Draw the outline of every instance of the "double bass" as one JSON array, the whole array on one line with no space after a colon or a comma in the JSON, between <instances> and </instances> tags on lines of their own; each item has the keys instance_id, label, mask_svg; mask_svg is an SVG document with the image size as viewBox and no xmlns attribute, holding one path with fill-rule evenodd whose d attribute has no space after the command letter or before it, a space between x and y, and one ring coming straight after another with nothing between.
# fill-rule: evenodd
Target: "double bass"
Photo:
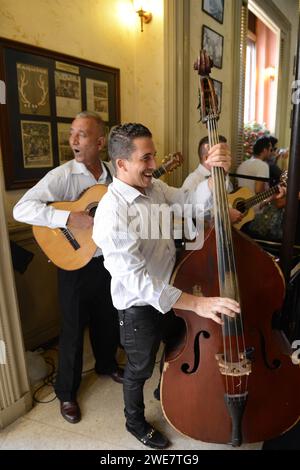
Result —
<instances>
[{"instance_id":1,"label":"double bass","mask_svg":"<svg viewBox=\"0 0 300 470\"><path fill-rule=\"evenodd\" d=\"M173 284L184 292L211 297L219 296L232 298L240 303L241 313L234 318L222 314L223 326L192 312L177 309L175 313L185 321L185 338L166 354L161 386L161 398L164 415L171 425L182 434L204 442L229 443L233 446L270 439L283 433L296 423L300 415L300 367L292 362L291 355L292 351L282 332L276 326L276 314L280 311L285 295L284 277L274 259L247 236L232 228L229 218L224 168L212 167L214 209L214 226L209 228L205 235L202 249L186 253L174 271ZM213 63L205 51L201 51L195 66L199 76L199 91L202 122L206 123L210 147L218 143L218 104L212 81L209 75Z\"/></svg>"}]
</instances>

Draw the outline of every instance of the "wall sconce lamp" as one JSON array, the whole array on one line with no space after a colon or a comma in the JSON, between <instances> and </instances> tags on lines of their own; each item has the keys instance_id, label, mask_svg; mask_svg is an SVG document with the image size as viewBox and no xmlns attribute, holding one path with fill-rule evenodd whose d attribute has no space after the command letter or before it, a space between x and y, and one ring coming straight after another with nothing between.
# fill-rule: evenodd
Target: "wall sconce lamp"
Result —
<instances>
[{"instance_id":1,"label":"wall sconce lamp","mask_svg":"<svg viewBox=\"0 0 300 470\"><path fill-rule=\"evenodd\" d=\"M152 13L144 10L142 4L143 2L140 0L132 0L134 8L137 14L139 15L140 19L141 28L141 32L143 32L143 25L149 23L152 19Z\"/></svg>"},{"instance_id":2,"label":"wall sconce lamp","mask_svg":"<svg viewBox=\"0 0 300 470\"><path fill-rule=\"evenodd\" d=\"M274 66L270 66L265 69L265 78L268 79L272 80L272 82L275 78L276 74L276 70Z\"/></svg>"}]
</instances>

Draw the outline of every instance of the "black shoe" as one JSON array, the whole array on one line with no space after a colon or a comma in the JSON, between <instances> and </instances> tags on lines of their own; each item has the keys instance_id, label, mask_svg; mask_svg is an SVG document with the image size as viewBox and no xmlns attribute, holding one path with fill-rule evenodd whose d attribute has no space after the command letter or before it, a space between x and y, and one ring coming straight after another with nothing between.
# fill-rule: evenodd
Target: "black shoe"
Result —
<instances>
[{"instance_id":1,"label":"black shoe","mask_svg":"<svg viewBox=\"0 0 300 470\"><path fill-rule=\"evenodd\" d=\"M98 372L95 368L96 373L99 375L105 375L111 377L114 381L118 383L123 384L124 378L124 369L117 367L117 369L113 372L109 373L103 372Z\"/></svg>"},{"instance_id":2,"label":"black shoe","mask_svg":"<svg viewBox=\"0 0 300 470\"><path fill-rule=\"evenodd\" d=\"M146 446L156 449L163 449L169 446L170 444L169 440L161 433L153 427L149 425L149 427L148 432L142 435L138 433L132 428L130 428L126 423L126 429L141 442Z\"/></svg>"},{"instance_id":3,"label":"black shoe","mask_svg":"<svg viewBox=\"0 0 300 470\"><path fill-rule=\"evenodd\" d=\"M110 376L115 382L123 384L124 380L124 369L122 369L118 367L115 371L108 375L110 375Z\"/></svg>"},{"instance_id":4,"label":"black shoe","mask_svg":"<svg viewBox=\"0 0 300 470\"><path fill-rule=\"evenodd\" d=\"M65 420L72 424L78 423L81 419L81 413L80 408L76 400L72 401L60 401L60 407L61 413Z\"/></svg>"}]
</instances>

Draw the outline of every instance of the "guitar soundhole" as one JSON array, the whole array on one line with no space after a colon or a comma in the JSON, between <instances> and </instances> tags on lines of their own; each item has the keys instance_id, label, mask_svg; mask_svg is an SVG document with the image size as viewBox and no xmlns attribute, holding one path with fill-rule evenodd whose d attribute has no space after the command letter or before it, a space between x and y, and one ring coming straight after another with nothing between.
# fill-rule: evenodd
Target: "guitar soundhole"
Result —
<instances>
[{"instance_id":1,"label":"guitar soundhole","mask_svg":"<svg viewBox=\"0 0 300 470\"><path fill-rule=\"evenodd\" d=\"M235 206L236 209L242 213L244 213L246 210L245 201L241 200L242 201L238 201Z\"/></svg>"},{"instance_id":2,"label":"guitar soundhole","mask_svg":"<svg viewBox=\"0 0 300 470\"><path fill-rule=\"evenodd\" d=\"M91 204L88 208L88 212L90 216L94 218L95 214L98 204L98 203L96 204L91 206Z\"/></svg>"}]
</instances>

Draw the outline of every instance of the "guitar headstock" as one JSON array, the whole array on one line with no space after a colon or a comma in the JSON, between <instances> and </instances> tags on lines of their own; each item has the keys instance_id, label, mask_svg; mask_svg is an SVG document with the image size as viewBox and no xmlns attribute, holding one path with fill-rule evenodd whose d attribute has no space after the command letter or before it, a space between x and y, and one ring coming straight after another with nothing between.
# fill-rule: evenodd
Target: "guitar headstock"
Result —
<instances>
[{"instance_id":1,"label":"guitar headstock","mask_svg":"<svg viewBox=\"0 0 300 470\"><path fill-rule=\"evenodd\" d=\"M165 172L170 172L182 165L183 161L183 157L181 153L179 152L175 152L177 153L170 154L163 159L162 161L162 165L164 168Z\"/></svg>"}]
</instances>

